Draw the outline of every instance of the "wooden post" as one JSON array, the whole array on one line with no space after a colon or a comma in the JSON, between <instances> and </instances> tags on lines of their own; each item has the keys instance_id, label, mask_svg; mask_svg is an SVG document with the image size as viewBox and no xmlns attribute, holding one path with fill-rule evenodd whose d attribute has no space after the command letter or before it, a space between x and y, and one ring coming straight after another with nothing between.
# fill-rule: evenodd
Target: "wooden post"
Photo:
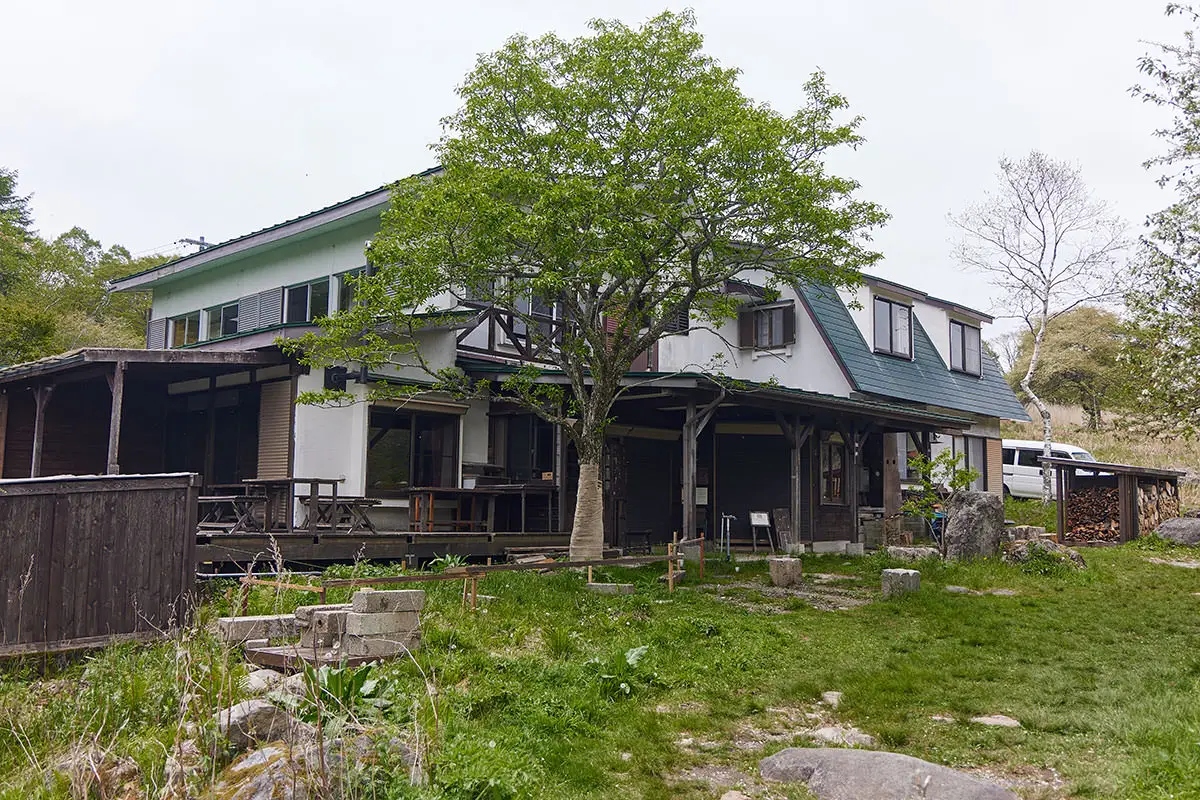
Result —
<instances>
[{"instance_id":1,"label":"wooden post","mask_svg":"<svg viewBox=\"0 0 1200 800\"><path fill-rule=\"evenodd\" d=\"M675 546L673 543L668 545L667 574L668 589L669 593L673 593L674 587Z\"/></svg>"},{"instance_id":2,"label":"wooden post","mask_svg":"<svg viewBox=\"0 0 1200 800\"><path fill-rule=\"evenodd\" d=\"M859 493L861 450L859 434L856 426L850 426L848 440L849 468L845 484L849 509L852 541L860 542L858 513L859 505Z\"/></svg>"},{"instance_id":3,"label":"wooden post","mask_svg":"<svg viewBox=\"0 0 1200 800\"><path fill-rule=\"evenodd\" d=\"M593 567L588 565L587 570L587 582L589 585L593 583Z\"/></svg>"},{"instance_id":4,"label":"wooden post","mask_svg":"<svg viewBox=\"0 0 1200 800\"><path fill-rule=\"evenodd\" d=\"M473 576L471 580L471 609L473 612L477 610L477 587L478 577Z\"/></svg>"},{"instance_id":5,"label":"wooden post","mask_svg":"<svg viewBox=\"0 0 1200 800\"><path fill-rule=\"evenodd\" d=\"M895 541L895 529L899 527L899 519L901 502L900 459L907 459L907 452L901 452L897 442L898 433L885 433L883 437L883 501L884 515L882 535L882 544L885 546ZM908 434L899 434L907 439Z\"/></svg>"},{"instance_id":6,"label":"wooden post","mask_svg":"<svg viewBox=\"0 0 1200 800\"><path fill-rule=\"evenodd\" d=\"M1127 542L1138 537L1137 484L1137 476L1132 474L1120 474L1118 480L1119 536L1122 543Z\"/></svg>"},{"instance_id":7,"label":"wooden post","mask_svg":"<svg viewBox=\"0 0 1200 800\"><path fill-rule=\"evenodd\" d=\"M1065 486L1065 469L1059 468L1055 469L1057 500L1056 505L1057 527L1057 541L1060 545L1065 543L1068 498ZM1043 465L1043 468L1050 468L1049 465Z\"/></svg>"},{"instance_id":8,"label":"wooden post","mask_svg":"<svg viewBox=\"0 0 1200 800\"><path fill-rule=\"evenodd\" d=\"M682 434L683 451L682 456L682 527L686 538L693 536L696 528L695 519L696 470L697 464L696 404L694 399L687 400L687 409Z\"/></svg>"},{"instance_id":9,"label":"wooden post","mask_svg":"<svg viewBox=\"0 0 1200 800\"><path fill-rule=\"evenodd\" d=\"M31 462L30 477L39 477L41 473L42 454L45 434L45 408L54 390L54 386L39 386L35 391L35 414Z\"/></svg>"},{"instance_id":10,"label":"wooden post","mask_svg":"<svg viewBox=\"0 0 1200 800\"><path fill-rule=\"evenodd\" d=\"M106 474L119 474L119 444L121 430L126 363L122 361L118 361L114 364L112 376L107 376L111 397L111 403L106 470Z\"/></svg>"},{"instance_id":11,"label":"wooden post","mask_svg":"<svg viewBox=\"0 0 1200 800\"><path fill-rule=\"evenodd\" d=\"M702 581L704 577L705 559L705 538L701 536L699 547L700 554L698 576Z\"/></svg>"}]
</instances>

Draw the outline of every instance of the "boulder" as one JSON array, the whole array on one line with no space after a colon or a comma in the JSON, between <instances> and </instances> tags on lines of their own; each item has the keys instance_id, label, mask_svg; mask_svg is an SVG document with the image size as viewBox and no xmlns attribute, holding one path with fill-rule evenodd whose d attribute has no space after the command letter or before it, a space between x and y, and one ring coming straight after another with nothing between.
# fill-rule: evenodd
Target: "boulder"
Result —
<instances>
[{"instance_id":1,"label":"boulder","mask_svg":"<svg viewBox=\"0 0 1200 800\"><path fill-rule=\"evenodd\" d=\"M802 584L802 562L800 558L784 557L770 557L768 561L770 579L773 585L783 587L798 586Z\"/></svg>"},{"instance_id":2,"label":"boulder","mask_svg":"<svg viewBox=\"0 0 1200 800\"><path fill-rule=\"evenodd\" d=\"M906 561L915 561L927 558L941 559L941 552L936 547L920 546L888 546L885 551L889 557L894 559Z\"/></svg>"},{"instance_id":3,"label":"boulder","mask_svg":"<svg viewBox=\"0 0 1200 800\"><path fill-rule=\"evenodd\" d=\"M364 735L353 739L334 739L324 745L324 754L315 742L300 745L272 744L245 754L231 764L216 780L209 796L226 800L316 800L330 796L339 797L347 775L363 761L373 757L372 741ZM391 742L389 746L399 761L410 767L414 760L410 751L400 742Z\"/></svg>"},{"instance_id":4,"label":"boulder","mask_svg":"<svg viewBox=\"0 0 1200 800\"><path fill-rule=\"evenodd\" d=\"M884 569L881 574L881 588L885 598L893 597L912 592L918 591L920 587L920 572L912 569Z\"/></svg>"},{"instance_id":5,"label":"boulder","mask_svg":"<svg viewBox=\"0 0 1200 800\"><path fill-rule=\"evenodd\" d=\"M243 679L243 686L248 693L256 695L264 694L272 689L284 679L284 675L278 671L264 668L252 671Z\"/></svg>"},{"instance_id":6,"label":"boulder","mask_svg":"<svg viewBox=\"0 0 1200 800\"><path fill-rule=\"evenodd\" d=\"M286 711L263 699L255 699L239 703L214 715L214 720L219 731L236 749L243 750L257 743L284 741L291 743L309 740L315 736L315 731L311 725L295 719Z\"/></svg>"},{"instance_id":7,"label":"boulder","mask_svg":"<svg viewBox=\"0 0 1200 800\"><path fill-rule=\"evenodd\" d=\"M810 792L820 800L976 800L1018 800L1017 795L996 785L984 782L951 769L905 755L878 751L826 748L789 748L760 761L760 774L768 781L804 783Z\"/></svg>"},{"instance_id":8,"label":"boulder","mask_svg":"<svg viewBox=\"0 0 1200 800\"><path fill-rule=\"evenodd\" d=\"M1069 566L1080 569L1086 567L1086 563L1082 555L1070 548L1048 539L1029 539L1005 544L1002 557L1006 562L1017 564L1024 564L1040 553L1048 556Z\"/></svg>"},{"instance_id":9,"label":"boulder","mask_svg":"<svg viewBox=\"0 0 1200 800\"><path fill-rule=\"evenodd\" d=\"M946 521L943 531L945 557L949 560L957 560L993 556L997 554L1005 531L1005 514L1001 495L987 492L956 492L948 498L945 505Z\"/></svg>"},{"instance_id":10,"label":"boulder","mask_svg":"<svg viewBox=\"0 0 1200 800\"><path fill-rule=\"evenodd\" d=\"M1161 538L1178 545L1189 546L1200 546L1200 518L1192 517L1182 517L1168 520L1161 523L1155 533Z\"/></svg>"}]
</instances>

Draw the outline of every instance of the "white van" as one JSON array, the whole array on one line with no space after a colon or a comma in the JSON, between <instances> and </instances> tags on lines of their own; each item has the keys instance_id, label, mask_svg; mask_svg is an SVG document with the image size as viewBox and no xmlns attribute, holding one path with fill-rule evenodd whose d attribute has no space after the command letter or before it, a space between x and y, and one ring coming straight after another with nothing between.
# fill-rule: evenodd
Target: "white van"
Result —
<instances>
[{"instance_id":1,"label":"white van","mask_svg":"<svg viewBox=\"0 0 1200 800\"><path fill-rule=\"evenodd\" d=\"M1003 465L1004 494L1022 498L1040 498L1042 494L1042 467L1040 459L1044 451L1043 442L1032 440L1010 440L1006 439L1002 441ZM1052 442L1052 457L1061 458L1068 458L1081 461L1097 461L1094 457L1084 449L1063 443ZM1056 494L1056 484L1052 473L1051 493L1053 498Z\"/></svg>"}]
</instances>

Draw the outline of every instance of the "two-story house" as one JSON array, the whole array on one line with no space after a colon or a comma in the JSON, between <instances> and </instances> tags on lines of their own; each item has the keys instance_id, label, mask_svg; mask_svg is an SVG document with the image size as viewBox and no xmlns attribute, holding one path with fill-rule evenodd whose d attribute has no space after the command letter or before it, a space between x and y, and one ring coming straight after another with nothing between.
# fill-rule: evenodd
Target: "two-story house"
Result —
<instances>
[{"instance_id":1,"label":"two-story house","mask_svg":"<svg viewBox=\"0 0 1200 800\"><path fill-rule=\"evenodd\" d=\"M332 408L294 404L297 393L334 384L363 399L373 381L420 382L423 375L406 367L369 375L351 364L344 370L305 370L281 355L275 341L313 329L316 319L354 302L352 276L365 269L364 245L376 234L390 195L385 187L207 248L114 283L114 290L154 293L145 351L87 351L0 370L0 475L12 477L69 472L197 471L213 486L255 477L322 476L340 480L339 493L379 499L371 515L379 530L464 530L468 490L494 484L538 489L509 515L478 522L493 530L570 531L576 463L567 436L522 409L494 400L459 401L429 393L404 402L355 402ZM744 302L739 316L717 332L681 324L636 363L610 429L605 467L607 541L621 545L640 535L661 542L677 531L715 531L723 515L732 517L736 536L745 536L751 511L771 512L802 541L861 540L861 520L895 515L908 474L907 456L950 446L980 473L978 489L1002 492L999 420L1028 418L982 343L986 314L874 276L852 291L796 285L768 303L753 272L725 288ZM435 366L456 365L476 378L497 381L535 355L528 336L496 309L464 302L456 324L421 333L421 353ZM562 380L550 369L543 380Z\"/></svg>"}]
</instances>

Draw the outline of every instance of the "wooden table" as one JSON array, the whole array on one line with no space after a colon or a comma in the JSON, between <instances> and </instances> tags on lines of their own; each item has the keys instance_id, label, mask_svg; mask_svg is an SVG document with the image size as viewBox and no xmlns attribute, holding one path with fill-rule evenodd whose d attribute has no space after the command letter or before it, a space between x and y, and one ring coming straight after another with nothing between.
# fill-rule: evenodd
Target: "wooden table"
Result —
<instances>
[{"instance_id":1,"label":"wooden table","mask_svg":"<svg viewBox=\"0 0 1200 800\"><path fill-rule=\"evenodd\" d=\"M301 527L311 528L313 521L312 513L315 504L317 527L326 525L336 532L341 521L345 518L348 534L364 528L374 534L379 532L366 513L368 509L379 505L382 501L378 499L343 495L334 497L322 496L302 496L298 498L306 511L305 521Z\"/></svg>"},{"instance_id":2,"label":"wooden table","mask_svg":"<svg viewBox=\"0 0 1200 800\"><path fill-rule=\"evenodd\" d=\"M451 487L412 487L405 491L410 499L409 514L409 530L417 532L433 532L435 527L434 506L436 498L455 499L460 510L464 507L464 501L469 501L471 511L469 520L456 519L450 522L455 526L466 526L466 532L495 532L495 512L497 499L502 496L519 496L521 501L520 533L526 533L526 527L529 495L546 495L548 525L553 516L554 492L558 489L555 484L548 482L488 485L471 488ZM485 519L475 520L476 504L480 499L486 503ZM477 523L483 528L476 528Z\"/></svg>"},{"instance_id":3,"label":"wooden table","mask_svg":"<svg viewBox=\"0 0 1200 800\"><path fill-rule=\"evenodd\" d=\"M284 529L292 534L295 530L294 520L295 486L308 486L306 509L308 514L306 529L310 534L317 535L317 523L320 518L318 501L327 499L336 504L338 500L338 484L344 482L344 478L289 477L286 478L259 478L247 479L242 482L250 487L261 487L267 498L264 522L264 528L269 530L273 527L275 519L275 505L281 495L284 499ZM329 486L330 492L322 498L321 486Z\"/></svg>"},{"instance_id":4,"label":"wooden table","mask_svg":"<svg viewBox=\"0 0 1200 800\"><path fill-rule=\"evenodd\" d=\"M254 529L254 511L257 506L266 502L268 498L264 495L257 495L241 493L198 496L199 510L198 528L222 530L227 533L237 533Z\"/></svg>"}]
</instances>

